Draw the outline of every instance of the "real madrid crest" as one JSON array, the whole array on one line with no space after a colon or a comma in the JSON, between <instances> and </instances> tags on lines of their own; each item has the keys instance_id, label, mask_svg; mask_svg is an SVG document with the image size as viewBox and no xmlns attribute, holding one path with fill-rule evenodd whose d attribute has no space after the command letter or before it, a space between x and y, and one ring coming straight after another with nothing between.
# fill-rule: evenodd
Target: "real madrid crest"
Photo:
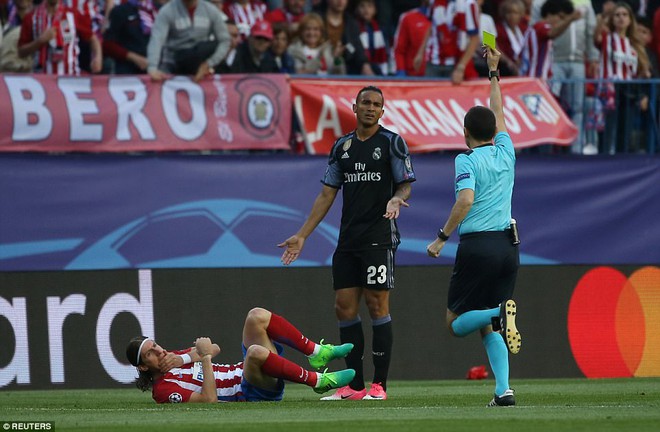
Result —
<instances>
[{"instance_id":1,"label":"real madrid crest","mask_svg":"<svg viewBox=\"0 0 660 432\"><path fill-rule=\"evenodd\" d=\"M348 139L343 145L343 149L344 151L348 151L351 146L352 142L352 139Z\"/></svg>"},{"instance_id":2,"label":"real madrid crest","mask_svg":"<svg viewBox=\"0 0 660 432\"><path fill-rule=\"evenodd\" d=\"M372 156L374 160L379 160L381 157L381 149L380 147L376 147L373 152Z\"/></svg>"}]
</instances>

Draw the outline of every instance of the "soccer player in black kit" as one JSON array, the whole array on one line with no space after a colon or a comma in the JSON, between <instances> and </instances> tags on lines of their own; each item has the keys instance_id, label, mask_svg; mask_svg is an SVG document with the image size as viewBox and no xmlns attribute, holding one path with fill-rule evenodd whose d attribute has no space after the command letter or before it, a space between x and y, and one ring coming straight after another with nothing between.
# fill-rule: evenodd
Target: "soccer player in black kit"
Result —
<instances>
[{"instance_id":1,"label":"soccer player in black kit","mask_svg":"<svg viewBox=\"0 0 660 432\"><path fill-rule=\"evenodd\" d=\"M407 203L415 177L406 142L397 134L379 125L379 119L384 115L384 98L381 89L369 85L359 91L353 108L358 128L334 142L326 172L322 180L323 186L315 201L307 219L299 231L277 246L285 248L281 261L286 265L295 261L300 254L306 239L324 218L334 201L339 190L343 186L343 203L341 225L337 248L333 256L332 268L336 315L339 322L341 343L354 343L354 348L345 359L348 368L356 370L354 381L321 400L385 400L393 340L392 325L389 309L389 294L394 285L394 257L400 238L396 222L401 206L408 207ZM374 377L369 391L365 388L363 370L364 335L359 310L360 300L364 296L373 326L372 350L374 367Z\"/></svg>"}]
</instances>

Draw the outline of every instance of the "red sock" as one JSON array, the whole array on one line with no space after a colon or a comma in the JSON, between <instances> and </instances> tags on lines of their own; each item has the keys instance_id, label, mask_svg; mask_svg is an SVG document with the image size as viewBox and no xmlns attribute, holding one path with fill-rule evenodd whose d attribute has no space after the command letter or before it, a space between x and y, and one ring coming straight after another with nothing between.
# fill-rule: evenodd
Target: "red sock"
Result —
<instances>
[{"instance_id":1,"label":"red sock","mask_svg":"<svg viewBox=\"0 0 660 432\"><path fill-rule=\"evenodd\" d=\"M269 325L266 330L268 335L271 339L285 344L297 350L306 355L311 355L316 344L307 338L294 326L284 318L272 312Z\"/></svg>"},{"instance_id":2,"label":"red sock","mask_svg":"<svg viewBox=\"0 0 660 432\"><path fill-rule=\"evenodd\" d=\"M307 386L313 387L316 385L318 377L316 372L311 372L288 360L271 352L262 366L261 369L266 375L277 378L282 378L294 382L309 385Z\"/></svg>"}]
</instances>

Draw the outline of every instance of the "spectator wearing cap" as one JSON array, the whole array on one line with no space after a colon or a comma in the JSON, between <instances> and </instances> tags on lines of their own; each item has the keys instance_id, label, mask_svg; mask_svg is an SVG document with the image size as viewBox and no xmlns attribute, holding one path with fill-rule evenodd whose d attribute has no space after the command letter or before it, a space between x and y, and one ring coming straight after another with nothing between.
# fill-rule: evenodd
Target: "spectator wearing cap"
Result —
<instances>
[{"instance_id":1,"label":"spectator wearing cap","mask_svg":"<svg viewBox=\"0 0 660 432\"><path fill-rule=\"evenodd\" d=\"M286 24L288 27L289 34L295 34L298 28L298 24L305 14L304 10L305 6L306 0L284 0L283 6L267 12L265 18L274 25L279 23Z\"/></svg>"},{"instance_id":2,"label":"spectator wearing cap","mask_svg":"<svg viewBox=\"0 0 660 432\"><path fill-rule=\"evenodd\" d=\"M148 66L148 72L154 82L166 78L168 74L194 75L194 80L198 81L207 75L213 72L213 66L218 65L226 55L230 46L230 37L223 16L216 6L204 0L171 0L159 10L151 34L147 50Z\"/></svg>"},{"instance_id":3,"label":"spectator wearing cap","mask_svg":"<svg viewBox=\"0 0 660 432\"><path fill-rule=\"evenodd\" d=\"M250 30L250 36L237 47L236 55L232 64L229 68L229 73L278 73L279 69L273 56L268 53L274 37L272 25L268 21L262 20L256 22Z\"/></svg>"}]
</instances>

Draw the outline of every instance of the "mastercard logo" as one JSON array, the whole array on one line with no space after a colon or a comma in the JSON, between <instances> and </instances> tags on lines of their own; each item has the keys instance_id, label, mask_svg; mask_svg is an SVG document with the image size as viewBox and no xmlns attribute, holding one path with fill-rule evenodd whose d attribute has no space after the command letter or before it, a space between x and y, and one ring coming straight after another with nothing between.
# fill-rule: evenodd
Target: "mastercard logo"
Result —
<instances>
[{"instance_id":1,"label":"mastercard logo","mask_svg":"<svg viewBox=\"0 0 660 432\"><path fill-rule=\"evenodd\" d=\"M568 312L568 333L570 345L575 359L583 374L589 378L639 377L660 377L660 267L642 267L627 277L619 271L609 267L598 267L587 272L579 281L572 295Z\"/></svg>"}]
</instances>

